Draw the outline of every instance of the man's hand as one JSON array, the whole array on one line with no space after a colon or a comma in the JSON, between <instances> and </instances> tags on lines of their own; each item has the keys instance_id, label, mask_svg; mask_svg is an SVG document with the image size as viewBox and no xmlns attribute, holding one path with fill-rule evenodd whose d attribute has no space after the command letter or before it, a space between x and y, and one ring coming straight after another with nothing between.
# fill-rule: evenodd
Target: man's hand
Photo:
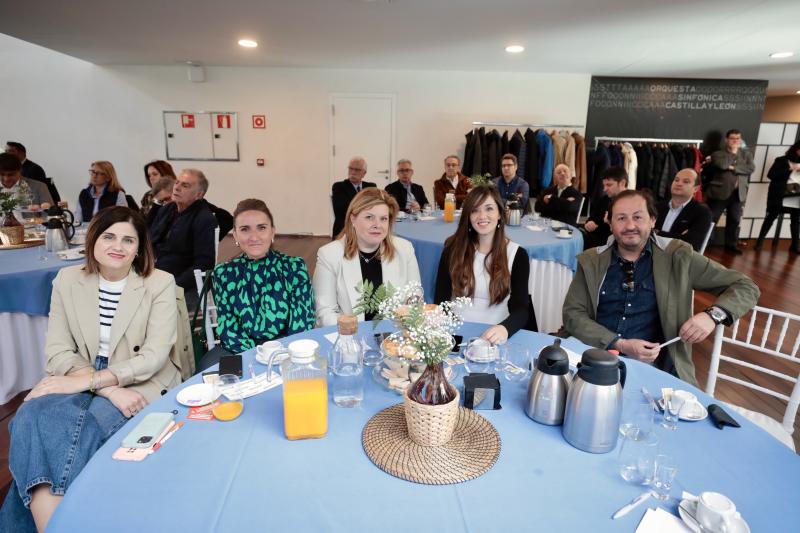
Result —
<instances>
[{"instance_id":1,"label":"man's hand","mask_svg":"<svg viewBox=\"0 0 800 533\"><path fill-rule=\"evenodd\" d=\"M32 389L24 399L26 401L42 396L50 394L72 394L88 390L90 384L88 375L80 375L76 376L50 376L43 379Z\"/></svg>"},{"instance_id":2,"label":"man's hand","mask_svg":"<svg viewBox=\"0 0 800 533\"><path fill-rule=\"evenodd\" d=\"M549 203L550 197L551 199L552 194L548 194L543 197L543 201L545 204Z\"/></svg>"},{"instance_id":3,"label":"man's hand","mask_svg":"<svg viewBox=\"0 0 800 533\"><path fill-rule=\"evenodd\" d=\"M616 342L615 347L622 353L631 358L648 363L652 363L657 357L660 351L657 344L639 339L621 339Z\"/></svg>"},{"instance_id":4,"label":"man's hand","mask_svg":"<svg viewBox=\"0 0 800 533\"><path fill-rule=\"evenodd\" d=\"M598 226L597 225L597 224L590 220L591 221L587 221L584 225L584 229L589 232L592 232L596 230Z\"/></svg>"},{"instance_id":5,"label":"man's hand","mask_svg":"<svg viewBox=\"0 0 800 533\"><path fill-rule=\"evenodd\" d=\"M410 206L411 211L418 211L420 210L420 206L418 202L414 201L413 201Z\"/></svg>"},{"instance_id":6,"label":"man's hand","mask_svg":"<svg viewBox=\"0 0 800 533\"><path fill-rule=\"evenodd\" d=\"M142 410L147 405L147 401L139 392L123 387L113 387L113 389L104 395L124 416L129 418L134 416L138 412Z\"/></svg>"},{"instance_id":7,"label":"man's hand","mask_svg":"<svg viewBox=\"0 0 800 533\"><path fill-rule=\"evenodd\" d=\"M693 316L684 323L681 327L679 334L682 340L687 343L692 344L703 341L715 329L716 325L713 319L704 311Z\"/></svg>"}]
</instances>

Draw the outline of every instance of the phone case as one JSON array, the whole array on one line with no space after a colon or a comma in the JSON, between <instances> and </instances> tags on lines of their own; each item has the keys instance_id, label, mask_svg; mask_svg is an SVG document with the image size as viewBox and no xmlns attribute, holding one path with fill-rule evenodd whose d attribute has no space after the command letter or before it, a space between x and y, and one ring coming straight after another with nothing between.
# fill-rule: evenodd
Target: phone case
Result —
<instances>
[{"instance_id":1,"label":"phone case","mask_svg":"<svg viewBox=\"0 0 800 533\"><path fill-rule=\"evenodd\" d=\"M172 421L175 416L171 413L156 413L147 414L139 423L125 438L122 442L122 448L149 448L153 446L159 436L163 431Z\"/></svg>"},{"instance_id":2,"label":"phone case","mask_svg":"<svg viewBox=\"0 0 800 533\"><path fill-rule=\"evenodd\" d=\"M120 447L113 453L112 458L116 460L129 461L141 461L147 457L150 451L146 448L130 448Z\"/></svg>"}]
</instances>

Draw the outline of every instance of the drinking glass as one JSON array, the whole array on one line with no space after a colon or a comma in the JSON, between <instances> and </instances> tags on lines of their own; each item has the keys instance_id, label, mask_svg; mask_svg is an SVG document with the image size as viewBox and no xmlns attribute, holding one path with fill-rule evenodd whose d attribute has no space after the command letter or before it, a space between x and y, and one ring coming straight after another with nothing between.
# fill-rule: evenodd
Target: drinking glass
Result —
<instances>
[{"instance_id":1,"label":"drinking glass","mask_svg":"<svg viewBox=\"0 0 800 533\"><path fill-rule=\"evenodd\" d=\"M427 203L423 206L423 216L428 217L432 215L432 209L431 204Z\"/></svg>"},{"instance_id":2,"label":"drinking glass","mask_svg":"<svg viewBox=\"0 0 800 533\"><path fill-rule=\"evenodd\" d=\"M625 434L622 440L618 457L621 477L629 483L647 485L653 481L655 470L655 463L658 451L658 439L653 431L645 431L636 427L631 427Z\"/></svg>"},{"instance_id":3,"label":"drinking glass","mask_svg":"<svg viewBox=\"0 0 800 533\"><path fill-rule=\"evenodd\" d=\"M685 402L685 398L674 395L668 400L664 400L664 408L662 426L667 429L672 430L677 430L680 411Z\"/></svg>"},{"instance_id":4,"label":"drinking glass","mask_svg":"<svg viewBox=\"0 0 800 533\"><path fill-rule=\"evenodd\" d=\"M524 381L529 378L531 370L531 355L527 347L513 343L507 343L499 347L499 357L498 366L504 378L511 383Z\"/></svg>"},{"instance_id":5,"label":"drinking glass","mask_svg":"<svg viewBox=\"0 0 800 533\"><path fill-rule=\"evenodd\" d=\"M660 454L655 457L655 472L652 484L654 489L653 493L659 499L663 501L669 499L672 486L677 473L677 464L674 458L668 455Z\"/></svg>"},{"instance_id":6,"label":"drinking glass","mask_svg":"<svg viewBox=\"0 0 800 533\"><path fill-rule=\"evenodd\" d=\"M378 337L370 332L361 337L360 341L361 343L363 354L363 362L364 366L373 367L378 365L383 360L383 356L380 350L379 341L383 337Z\"/></svg>"},{"instance_id":7,"label":"drinking glass","mask_svg":"<svg viewBox=\"0 0 800 533\"><path fill-rule=\"evenodd\" d=\"M243 410L243 398L240 388L238 376L231 374L224 374L219 376L215 382L215 396L219 395L217 404L213 407L212 411L216 419L223 421L230 421L239 417Z\"/></svg>"},{"instance_id":8,"label":"drinking glass","mask_svg":"<svg viewBox=\"0 0 800 533\"><path fill-rule=\"evenodd\" d=\"M465 369L470 373L492 373L495 367L495 363L498 358L499 352L498 348L482 338L470 338L467 343L464 349L463 356L465 360Z\"/></svg>"},{"instance_id":9,"label":"drinking glass","mask_svg":"<svg viewBox=\"0 0 800 533\"><path fill-rule=\"evenodd\" d=\"M631 429L636 428L648 433L652 432L655 419L655 410L650 402L637 392L635 395L627 395L623 396L623 411L619 431L624 436Z\"/></svg>"}]
</instances>

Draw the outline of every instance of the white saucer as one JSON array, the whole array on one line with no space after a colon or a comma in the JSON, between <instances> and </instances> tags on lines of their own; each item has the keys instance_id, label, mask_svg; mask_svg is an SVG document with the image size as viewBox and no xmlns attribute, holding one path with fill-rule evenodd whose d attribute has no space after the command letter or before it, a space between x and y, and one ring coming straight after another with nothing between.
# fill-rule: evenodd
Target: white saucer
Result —
<instances>
[{"instance_id":1,"label":"white saucer","mask_svg":"<svg viewBox=\"0 0 800 533\"><path fill-rule=\"evenodd\" d=\"M255 360L260 363L265 365L269 365L269 357L264 358L264 357L256 352L255 356ZM280 363L290 356L287 352L276 357L273 364L276 365Z\"/></svg>"},{"instance_id":2,"label":"white saucer","mask_svg":"<svg viewBox=\"0 0 800 533\"><path fill-rule=\"evenodd\" d=\"M179 403L185 406L192 407L200 406L210 404L214 399L214 389L212 385L204 383L190 385L178 392L176 399Z\"/></svg>"},{"instance_id":3,"label":"white saucer","mask_svg":"<svg viewBox=\"0 0 800 533\"><path fill-rule=\"evenodd\" d=\"M697 500L685 500L687 499L681 501L678 507L678 512L681 519L688 528L696 533L701 533L701 529L697 528L691 517L687 517L685 512L682 507L684 506L691 510L694 513L696 513L697 504ZM728 533L750 533L750 528L746 521L739 515L731 523L731 527Z\"/></svg>"},{"instance_id":4,"label":"white saucer","mask_svg":"<svg viewBox=\"0 0 800 533\"><path fill-rule=\"evenodd\" d=\"M690 421L692 422L704 420L708 417L708 410L698 401L693 401L688 404L692 405L692 408L682 407L678 418L683 421ZM659 398L657 401L659 407L662 411L665 409L663 399Z\"/></svg>"},{"instance_id":5,"label":"white saucer","mask_svg":"<svg viewBox=\"0 0 800 533\"><path fill-rule=\"evenodd\" d=\"M556 234L555 232L556 237L562 239L572 239L573 235L573 234L571 231L569 235L565 236L564 236L557 232Z\"/></svg>"},{"instance_id":6,"label":"white saucer","mask_svg":"<svg viewBox=\"0 0 800 533\"><path fill-rule=\"evenodd\" d=\"M72 261L85 259L85 253L83 248L76 248L62 251L57 253L58 258L65 261Z\"/></svg>"}]
</instances>

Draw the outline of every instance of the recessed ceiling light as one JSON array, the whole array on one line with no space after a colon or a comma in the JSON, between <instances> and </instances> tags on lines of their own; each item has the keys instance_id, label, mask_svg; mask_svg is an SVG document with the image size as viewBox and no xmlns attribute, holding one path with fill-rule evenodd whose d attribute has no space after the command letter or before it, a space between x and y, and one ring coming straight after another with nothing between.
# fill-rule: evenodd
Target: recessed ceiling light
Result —
<instances>
[{"instance_id":1,"label":"recessed ceiling light","mask_svg":"<svg viewBox=\"0 0 800 533\"><path fill-rule=\"evenodd\" d=\"M795 94L800 94L800 90L799 90L795 92L797 93Z\"/></svg>"},{"instance_id":2,"label":"recessed ceiling light","mask_svg":"<svg viewBox=\"0 0 800 533\"><path fill-rule=\"evenodd\" d=\"M505 51L509 53L520 53L524 51L525 49L523 46L519 45L510 45L505 48Z\"/></svg>"},{"instance_id":3,"label":"recessed ceiling light","mask_svg":"<svg viewBox=\"0 0 800 533\"><path fill-rule=\"evenodd\" d=\"M793 56L794 52L789 51L785 51L783 52L779 52L771 53L769 57L773 59L787 58Z\"/></svg>"},{"instance_id":4,"label":"recessed ceiling light","mask_svg":"<svg viewBox=\"0 0 800 533\"><path fill-rule=\"evenodd\" d=\"M254 48L258 46L258 44L256 41L248 39L240 39L238 42L239 45L246 48Z\"/></svg>"}]
</instances>

